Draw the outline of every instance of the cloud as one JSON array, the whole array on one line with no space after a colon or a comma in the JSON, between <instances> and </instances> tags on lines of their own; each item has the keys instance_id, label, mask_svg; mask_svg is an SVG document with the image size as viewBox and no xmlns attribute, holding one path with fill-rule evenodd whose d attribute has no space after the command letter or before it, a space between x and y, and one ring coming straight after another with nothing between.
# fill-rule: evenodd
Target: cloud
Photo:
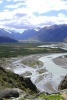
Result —
<instances>
[{"instance_id":1,"label":"cloud","mask_svg":"<svg viewBox=\"0 0 67 100\"><path fill-rule=\"evenodd\" d=\"M16 24L16 20L14 20L9 22L8 20L8 23L4 23L5 26L8 27L16 29L31 29L36 27L27 20L25 22L25 20L23 21L19 20L21 21L18 20Z\"/></svg>"},{"instance_id":2,"label":"cloud","mask_svg":"<svg viewBox=\"0 0 67 100\"><path fill-rule=\"evenodd\" d=\"M11 2L13 0L6 0L7 2Z\"/></svg>"},{"instance_id":3,"label":"cloud","mask_svg":"<svg viewBox=\"0 0 67 100\"><path fill-rule=\"evenodd\" d=\"M26 5L31 12L35 12L42 13L48 12L53 10L57 11L62 10L62 9L67 10L67 2L65 2L61 0L55 1L57 0L27 0L26 3Z\"/></svg>"},{"instance_id":4,"label":"cloud","mask_svg":"<svg viewBox=\"0 0 67 100\"><path fill-rule=\"evenodd\" d=\"M0 4L4 3L2 2L4 1L0 0Z\"/></svg>"},{"instance_id":5,"label":"cloud","mask_svg":"<svg viewBox=\"0 0 67 100\"><path fill-rule=\"evenodd\" d=\"M24 2L26 0L5 0L8 2L12 2L10 1L15 2Z\"/></svg>"},{"instance_id":6,"label":"cloud","mask_svg":"<svg viewBox=\"0 0 67 100\"><path fill-rule=\"evenodd\" d=\"M14 16L21 18L21 17L25 17L27 14L18 13Z\"/></svg>"},{"instance_id":7,"label":"cloud","mask_svg":"<svg viewBox=\"0 0 67 100\"><path fill-rule=\"evenodd\" d=\"M0 15L0 21L5 20L5 21L8 20L13 20L13 13L12 13L8 11L3 11L5 12L1 12Z\"/></svg>"},{"instance_id":8,"label":"cloud","mask_svg":"<svg viewBox=\"0 0 67 100\"><path fill-rule=\"evenodd\" d=\"M65 14L60 13L56 16L41 16L37 17L33 15L30 16L25 14L17 13L11 17L10 18L10 19L7 18L6 22L4 19L3 24L3 25L10 28L19 29L30 29L38 27L42 27L47 25L60 24L65 24L63 23L67 24L67 16L63 15ZM7 17L7 16L6 15L6 17Z\"/></svg>"},{"instance_id":9,"label":"cloud","mask_svg":"<svg viewBox=\"0 0 67 100\"><path fill-rule=\"evenodd\" d=\"M18 10L19 7L24 5L24 3L17 3L15 4L10 5L12 4L10 4L5 6L5 8L10 8L8 9L13 8L11 9L17 8Z\"/></svg>"},{"instance_id":10,"label":"cloud","mask_svg":"<svg viewBox=\"0 0 67 100\"><path fill-rule=\"evenodd\" d=\"M12 0L14 1L10 0L5 0L8 2L10 2L4 6L6 8L1 12L0 13L0 26L7 27L7 28L22 29L29 29L37 27L42 27L45 25L62 24L67 24L67 17L64 13L60 13L60 10L62 11L63 10L67 10L67 1L61 0L56 1L58 0ZM48 13L52 11L59 11L59 13L58 13L55 15L48 16L44 13ZM36 15L35 13L37 13L37 17Z\"/></svg>"},{"instance_id":11,"label":"cloud","mask_svg":"<svg viewBox=\"0 0 67 100\"><path fill-rule=\"evenodd\" d=\"M25 0L14 0L14 2L25 2Z\"/></svg>"}]
</instances>

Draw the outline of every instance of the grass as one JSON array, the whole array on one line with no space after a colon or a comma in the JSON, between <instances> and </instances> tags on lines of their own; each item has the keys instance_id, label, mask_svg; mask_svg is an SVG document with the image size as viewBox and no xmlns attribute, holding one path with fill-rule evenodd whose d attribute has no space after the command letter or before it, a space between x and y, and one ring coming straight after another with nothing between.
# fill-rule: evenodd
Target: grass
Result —
<instances>
[{"instance_id":1,"label":"grass","mask_svg":"<svg viewBox=\"0 0 67 100\"><path fill-rule=\"evenodd\" d=\"M29 79L24 79L26 78L21 77L18 75L13 73L13 72L6 70L1 67L0 68L0 91L1 89L10 88L18 88L24 91L29 92L34 92L32 91L36 92L37 91L36 88Z\"/></svg>"},{"instance_id":2,"label":"grass","mask_svg":"<svg viewBox=\"0 0 67 100\"><path fill-rule=\"evenodd\" d=\"M42 48L36 47L43 44L35 43L18 43L16 44L0 44L0 58L2 58L4 63L4 60L3 57L7 58L11 57L24 56L33 54L37 54L50 53L62 53L67 52L67 51L63 50L59 48ZM23 90L28 92L31 90L28 91L28 87L25 85L27 85L25 80L22 78L23 81L21 81L21 78L17 75L16 75L13 73L9 71L4 70L0 68L0 89L7 88L19 88ZM41 95L37 98L43 98L43 100L46 100L44 99L49 100L63 100L63 99L60 94L56 95L58 94L54 95L42 95L44 94ZM25 61L24 63L28 64L33 67L33 66L38 65L39 65L40 62L36 61L31 62L33 61L29 62L26 63ZM24 100L26 99L22 99L20 100Z\"/></svg>"},{"instance_id":3,"label":"grass","mask_svg":"<svg viewBox=\"0 0 67 100\"><path fill-rule=\"evenodd\" d=\"M67 51L63 50L59 48L42 48L36 47L41 44L35 43L17 43L15 44L0 44L0 58L4 57L8 58L11 57L24 56L32 54L37 54L50 53L56 53L63 52L67 52Z\"/></svg>"},{"instance_id":4,"label":"grass","mask_svg":"<svg viewBox=\"0 0 67 100\"><path fill-rule=\"evenodd\" d=\"M42 94L38 97L48 100L64 100L62 96L59 94L47 95Z\"/></svg>"},{"instance_id":5,"label":"grass","mask_svg":"<svg viewBox=\"0 0 67 100\"><path fill-rule=\"evenodd\" d=\"M62 96L60 94L48 95L42 94L36 98L36 100L64 100ZM21 98L20 100L35 100L35 98L34 99L30 98L32 99Z\"/></svg>"},{"instance_id":6,"label":"grass","mask_svg":"<svg viewBox=\"0 0 67 100\"><path fill-rule=\"evenodd\" d=\"M24 60L21 62L25 65L32 67L41 66L39 67L43 66L43 63L41 61L31 60L33 59L26 59L28 60Z\"/></svg>"}]
</instances>

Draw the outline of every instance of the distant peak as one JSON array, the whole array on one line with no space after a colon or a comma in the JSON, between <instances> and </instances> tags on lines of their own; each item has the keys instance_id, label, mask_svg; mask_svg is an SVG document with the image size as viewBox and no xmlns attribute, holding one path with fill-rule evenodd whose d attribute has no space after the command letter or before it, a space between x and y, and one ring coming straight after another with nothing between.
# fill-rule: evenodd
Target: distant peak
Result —
<instances>
[{"instance_id":1,"label":"distant peak","mask_svg":"<svg viewBox=\"0 0 67 100\"><path fill-rule=\"evenodd\" d=\"M37 31L38 31L42 28L38 27L34 29L36 30Z\"/></svg>"},{"instance_id":2,"label":"distant peak","mask_svg":"<svg viewBox=\"0 0 67 100\"><path fill-rule=\"evenodd\" d=\"M7 29L4 29L5 31L11 34L11 31Z\"/></svg>"}]
</instances>

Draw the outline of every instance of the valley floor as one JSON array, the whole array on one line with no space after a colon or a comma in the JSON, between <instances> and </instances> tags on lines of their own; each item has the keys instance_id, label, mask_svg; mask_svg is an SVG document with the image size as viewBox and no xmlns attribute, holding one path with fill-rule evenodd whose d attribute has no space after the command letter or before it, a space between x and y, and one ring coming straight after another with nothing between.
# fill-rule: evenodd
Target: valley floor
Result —
<instances>
[{"instance_id":1,"label":"valley floor","mask_svg":"<svg viewBox=\"0 0 67 100\"><path fill-rule=\"evenodd\" d=\"M67 58L65 56L67 53L63 53L66 52L67 52L65 48L62 49L61 47L59 48L49 48L51 47L46 48L36 47L36 45L28 44L29 45L23 44L18 45L14 44L10 45L9 44L7 45L0 45L0 63L1 67L2 67L11 71L14 73L19 74L21 76L26 77L24 78L29 77L31 80L36 86L40 92L34 96L31 95L26 93L22 94L21 94L20 98L14 99L10 99L13 100L54 100L54 97L57 100L63 100L61 96L61 94L55 94L55 95L51 93L58 93L61 91L58 91L58 85L59 85L61 81L67 73ZM67 94L62 93L64 97L67 96ZM45 95L46 94L52 94L50 95ZM12 78L11 75L10 78ZM14 82L13 82L14 84L16 83ZM67 47L66 44L65 46ZM11 79L6 79L9 80ZM49 99L44 99L47 98ZM5 51L4 49L5 47ZM43 94L44 91L44 95ZM42 96L41 94L42 92ZM20 85L19 86L20 88Z\"/></svg>"},{"instance_id":2,"label":"valley floor","mask_svg":"<svg viewBox=\"0 0 67 100\"><path fill-rule=\"evenodd\" d=\"M67 58L63 57L59 57L54 59L53 58L54 63L60 66L61 67L66 68L67 70Z\"/></svg>"},{"instance_id":3,"label":"valley floor","mask_svg":"<svg viewBox=\"0 0 67 100\"><path fill-rule=\"evenodd\" d=\"M32 81L37 87L40 91L40 92L44 92L42 91L50 93L54 93L58 92L58 86L60 82L66 74L67 72L65 69L66 66L63 66L64 64L64 62L62 62L62 59L66 59L65 61L67 62L67 59L66 58L61 58L65 56L63 55L67 55L65 53L55 54L57 53L53 54L55 53L51 54L40 54L32 55L24 57L10 58L5 58L4 61L5 63L2 64L2 67L6 66L5 67L5 68L10 70L17 74L21 75L25 77L30 77ZM57 57L62 63L61 62L62 66L60 67L60 65L58 63ZM55 67L59 68L57 70L58 72L56 73L56 69ZM59 76L55 75L57 74L60 73L60 74ZM64 67L63 69L59 69L62 67ZM51 68L52 66L52 70ZM56 65L57 64L59 65Z\"/></svg>"},{"instance_id":4,"label":"valley floor","mask_svg":"<svg viewBox=\"0 0 67 100\"><path fill-rule=\"evenodd\" d=\"M55 83L59 80L61 80L59 82L61 81L62 78L63 79L64 76L59 79L59 77L58 79L48 71L46 64L46 62L44 62L42 61L41 63L41 59L45 60L46 59L42 57L46 57L47 61L48 61L47 63L50 63L51 60L55 65L59 65L57 66L62 68L62 66L65 70L67 62L67 58L64 57L64 55L67 55L67 54L63 53L64 54L59 54L59 55L55 53L56 54L52 53L54 54L40 54L32 55L24 57L20 57L14 58L15 57L9 58L2 58L0 61L0 62L3 68L5 66L6 69L10 70L15 73L16 73L25 77L30 77L32 81L37 87L40 91L41 92L47 92L51 94L51 93L55 93L59 91L57 91L58 89L58 83ZM34 100L46 100L39 97L35 98L37 99L31 99ZM66 94L61 95L65 98L66 98L66 96L67 94ZM26 99L20 99L23 100L28 100L28 98ZM20 98L23 98L23 96L22 94ZM12 99L15 100L19 100L19 98L17 99ZM32 98L31 95L30 98ZM57 99L55 100L60 100L58 99ZM54 57L53 59L51 58ZM47 91L44 91L45 90Z\"/></svg>"}]
</instances>

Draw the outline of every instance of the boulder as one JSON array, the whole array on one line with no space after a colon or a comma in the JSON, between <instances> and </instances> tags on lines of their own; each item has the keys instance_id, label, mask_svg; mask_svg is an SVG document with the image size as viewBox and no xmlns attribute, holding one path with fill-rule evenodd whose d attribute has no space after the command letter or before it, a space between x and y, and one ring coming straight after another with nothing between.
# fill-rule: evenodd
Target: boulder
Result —
<instances>
[{"instance_id":1,"label":"boulder","mask_svg":"<svg viewBox=\"0 0 67 100\"><path fill-rule=\"evenodd\" d=\"M4 98L8 99L12 97L18 98L19 96L19 95L18 91L17 91L13 89L2 89L4 90L0 90L0 100Z\"/></svg>"}]
</instances>

